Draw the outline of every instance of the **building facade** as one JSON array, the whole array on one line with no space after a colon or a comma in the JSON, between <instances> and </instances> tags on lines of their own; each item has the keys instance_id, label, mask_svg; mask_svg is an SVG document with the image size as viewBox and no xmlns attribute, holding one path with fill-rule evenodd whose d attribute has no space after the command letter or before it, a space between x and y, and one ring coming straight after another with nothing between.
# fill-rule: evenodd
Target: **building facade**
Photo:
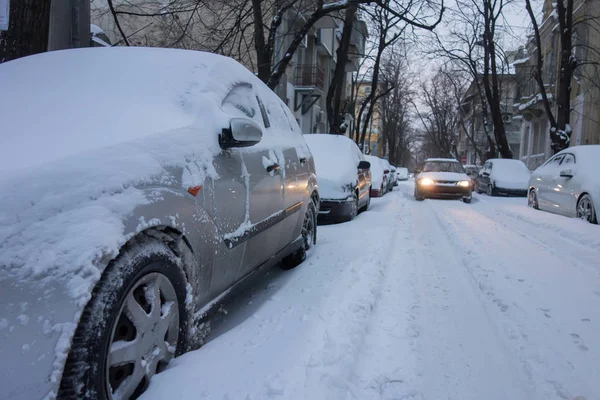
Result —
<instances>
[{"instance_id":1,"label":"building facade","mask_svg":"<svg viewBox=\"0 0 600 400\"><path fill-rule=\"evenodd\" d=\"M380 157L384 154L383 147L385 145L382 136L383 132L382 125L383 121L381 117L381 102L376 102L370 119L367 124L365 139L365 145L363 151L365 154L369 154ZM356 83L356 90L357 94L355 104L351 105L354 107L355 120L358 121L358 116L361 106L365 100L370 95L372 88L372 82L369 80L363 80ZM364 116L361 121L360 132L362 132L364 125ZM363 114L366 114L367 110L364 110Z\"/></svg>"},{"instance_id":2,"label":"building facade","mask_svg":"<svg viewBox=\"0 0 600 400\"><path fill-rule=\"evenodd\" d=\"M466 164L482 165L488 157L489 145L490 140L494 141L494 130L488 105L483 92L482 77L479 81L473 80L462 98L459 110L461 114L461 125L458 133L457 148L459 158ZM501 97L501 108L506 136L514 158L518 158L520 154L521 134L521 116L513 114L513 105L517 95L517 77L508 67L506 72L498 75ZM515 59L512 53L507 55L509 65ZM487 121L484 115L484 107L487 107Z\"/></svg>"},{"instance_id":3,"label":"building facade","mask_svg":"<svg viewBox=\"0 0 600 400\"><path fill-rule=\"evenodd\" d=\"M570 125L572 130L570 145L600 144L600 77L598 65L600 61L600 30L595 22L600 18L600 2L596 0L575 0L573 18L573 45L572 52L578 64L572 81ZM522 51L522 56L515 65L519 83L518 90L518 98L514 106L515 112L523 118L521 133L522 144L520 158L532 170L536 168L552 155L550 136L550 125L545 112L539 88L532 76L537 64L535 37L530 37L526 47ZM542 74L551 108L556 117L557 104L552 100L556 95L560 62L560 37L555 4L550 0L546 0L543 5L542 20L539 25L542 54L545 60Z\"/></svg>"}]
</instances>

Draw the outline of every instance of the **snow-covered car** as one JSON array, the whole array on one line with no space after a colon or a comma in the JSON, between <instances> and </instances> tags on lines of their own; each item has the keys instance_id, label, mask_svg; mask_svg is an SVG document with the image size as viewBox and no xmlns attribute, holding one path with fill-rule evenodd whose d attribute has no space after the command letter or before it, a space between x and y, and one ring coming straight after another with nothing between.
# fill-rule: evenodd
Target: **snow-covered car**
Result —
<instances>
[{"instance_id":1,"label":"snow-covered car","mask_svg":"<svg viewBox=\"0 0 600 400\"><path fill-rule=\"evenodd\" d=\"M405 181L409 179L409 172L407 168L401 167L397 167L396 172L398 181Z\"/></svg>"},{"instance_id":2,"label":"snow-covered car","mask_svg":"<svg viewBox=\"0 0 600 400\"><path fill-rule=\"evenodd\" d=\"M388 175L385 171L385 164L382 162L385 161L375 156L369 155L365 155L365 160L370 163L370 169L372 182L371 197L380 197L387 193L388 183Z\"/></svg>"},{"instance_id":3,"label":"snow-covered car","mask_svg":"<svg viewBox=\"0 0 600 400\"><path fill-rule=\"evenodd\" d=\"M466 203L470 203L472 199L472 184L461 163L454 159L438 158L432 158L425 161L416 178L414 196L417 201L421 201L427 198L450 198L461 199Z\"/></svg>"},{"instance_id":4,"label":"snow-covered car","mask_svg":"<svg viewBox=\"0 0 600 400\"><path fill-rule=\"evenodd\" d=\"M397 186L398 180L397 173L397 169L395 165L391 164L390 163L391 168L390 173L390 177L392 181L392 185L393 187Z\"/></svg>"},{"instance_id":5,"label":"snow-covered car","mask_svg":"<svg viewBox=\"0 0 600 400\"><path fill-rule=\"evenodd\" d=\"M485 193L491 196L503 195L516 196L527 196L528 185L531 173L527 167L522 161L514 159L489 159L484 164L478 174L475 189L479 193Z\"/></svg>"},{"instance_id":6,"label":"snow-covered car","mask_svg":"<svg viewBox=\"0 0 600 400\"><path fill-rule=\"evenodd\" d=\"M592 223L598 223L596 208L600 203L600 180L598 176L598 171L600 167L600 145L573 146L558 153L533 172L529 181L528 203L530 207L567 216L580 218Z\"/></svg>"},{"instance_id":7,"label":"snow-covered car","mask_svg":"<svg viewBox=\"0 0 600 400\"><path fill-rule=\"evenodd\" d=\"M387 192L393 191L395 179L395 173L393 170L392 166L389 162L388 160L381 158L381 161L384 167L384 173L386 176L386 180L387 184L386 191Z\"/></svg>"},{"instance_id":8,"label":"snow-covered car","mask_svg":"<svg viewBox=\"0 0 600 400\"><path fill-rule=\"evenodd\" d=\"M299 264L315 241L319 198L313 159L295 119L280 99L252 73L232 59L214 54L185 50L130 47L114 47L48 52L0 64L0 356L6 363L0 376L1 398L20 399L60 398L127 399L142 392L154 374L163 370L172 358L200 346L205 335L204 320L243 279L282 261L285 269Z\"/></svg>"},{"instance_id":9,"label":"snow-covered car","mask_svg":"<svg viewBox=\"0 0 600 400\"><path fill-rule=\"evenodd\" d=\"M348 221L354 219L359 211L367 210L369 206L371 185L370 164L365 158L354 141L343 135L321 134L306 134L304 136L313 156L317 174L317 179L321 201L318 216L319 222L338 221Z\"/></svg>"}]
</instances>

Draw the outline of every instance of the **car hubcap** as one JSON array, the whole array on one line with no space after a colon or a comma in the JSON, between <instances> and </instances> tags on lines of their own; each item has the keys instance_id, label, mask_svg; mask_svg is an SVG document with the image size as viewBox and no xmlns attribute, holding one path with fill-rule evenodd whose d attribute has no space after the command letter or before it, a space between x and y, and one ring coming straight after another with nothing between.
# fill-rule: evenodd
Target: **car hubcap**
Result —
<instances>
[{"instance_id":1,"label":"car hubcap","mask_svg":"<svg viewBox=\"0 0 600 400\"><path fill-rule=\"evenodd\" d=\"M314 231L315 227L314 219L312 213L312 208L309 208L309 210L306 214L303 223L302 230L302 234L304 245L304 250L309 250L314 243L315 239Z\"/></svg>"},{"instance_id":2,"label":"car hubcap","mask_svg":"<svg viewBox=\"0 0 600 400\"><path fill-rule=\"evenodd\" d=\"M593 222L594 212L593 206L589 197L588 196L584 196L580 201L578 207L578 217L585 220L589 222Z\"/></svg>"},{"instance_id":3,"label":"car hubcap","mask_svg":"<svg viewBox=\"0 0 600 400\"><path fill-rule=\"evenodd\" d=\"M164 369L169 361L174 357L177 346L179 331L179 306L175 290L170 281L162 274L154 272L146 275L140 279L128 293L113 327L106 366L107 392L110 399L126 399L139 395L147 386L152 376Z\"/></svg>"}]
</instances>

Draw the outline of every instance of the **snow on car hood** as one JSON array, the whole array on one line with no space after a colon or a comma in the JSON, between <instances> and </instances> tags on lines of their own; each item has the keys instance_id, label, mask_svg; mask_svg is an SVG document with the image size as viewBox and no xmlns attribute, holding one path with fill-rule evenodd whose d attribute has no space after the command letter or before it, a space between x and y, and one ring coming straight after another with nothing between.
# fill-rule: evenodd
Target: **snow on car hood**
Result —
<instances>
[{"instance_id":1,"label":"snow on car hood","mask_svg":"<svg viewBox=\"0 0 600 400\"><path fill-rule=\"evenodd\" d=\"M465 173L443 172L423 172L418 175L418 179L427 178L431 179L435 181L445 180L450 181L459 181L464 180L468 181L471 179Z\"/></svg>"},{"instance_id":2,"label":"snow on car hood","mask_svg":"<svg viewBox=\"0 0 600 400\"><path fill-rule=\"evenodd\" d=\"M166 49L122 48L94 48L51 52L0 64L0 238L0 327L11 327L0 333L0 356L14 361L14 371L22 370L35 361L37 370L46 373L44 380L31 379L30 385L39 382L50 385L60 378L60 371L82 308L90 298L90 290L97 282L107 261L115 256L132 234L158 223L141 218L137 227L124 224L138 207L160 200L162 194L146 190L155 186L168 187L180 197L188 186L202 185L207 177L217 178L212 159L220 151L217 134L229 123L229 118L220 107L220 100L239 79L259 83L242 65L224 57L200 52ZM27 350L31 358L14 357L11 348ZM16 388L9 375L0 378L0 386ZM29 331L45 335L43 340L27 337ZM50 312L38 304L49 304L60 309ZM41 398L33 393L21 394L27 398Z\"/></svg>"},{"instance_id":3,"label":"snow on car hood","mask_svg":"<svg viewBox=\"0 0 600 400\"><path fill-rule=\"evenodd\" d=\"M348 137L340 135L322 134L306 134L304 137L314 159L320 195L322 199L345 199L352 193L343 189L347 185L354 185L357 180L357 173L358 161L352 147L353 143Z\"/></svg>"}]
</instances>

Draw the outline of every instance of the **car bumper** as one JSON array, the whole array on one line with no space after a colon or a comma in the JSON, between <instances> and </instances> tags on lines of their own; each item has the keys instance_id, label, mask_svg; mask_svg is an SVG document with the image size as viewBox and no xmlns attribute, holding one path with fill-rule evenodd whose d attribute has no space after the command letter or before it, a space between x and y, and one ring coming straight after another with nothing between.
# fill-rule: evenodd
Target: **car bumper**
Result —
<instances>
[{"instance_id":1,"label":"car bumper","mask_svg":"<svg viewBox=\"0 0 600 400\"><path fill-rule=\"evenodd\" d=\"M462 187L454 185L453 186L437 185L431 185L429 186L419 186L418 191L419 195L423 197L438 198L463 198L471 196L472 192L472 187Z\"/></svg>"},{"instance_id":2,"label":"car bumper","mask_svg":"<svg viewBox=\"0 0 600 400\"><path fill-rule=\"evenodd\" d=\"M353 207L354 206L352 200L327 200L322 199L320 205L318 216L318 222L332 222L336 221L345 220L351 216Z\"/></svg>"}]
</instances>

